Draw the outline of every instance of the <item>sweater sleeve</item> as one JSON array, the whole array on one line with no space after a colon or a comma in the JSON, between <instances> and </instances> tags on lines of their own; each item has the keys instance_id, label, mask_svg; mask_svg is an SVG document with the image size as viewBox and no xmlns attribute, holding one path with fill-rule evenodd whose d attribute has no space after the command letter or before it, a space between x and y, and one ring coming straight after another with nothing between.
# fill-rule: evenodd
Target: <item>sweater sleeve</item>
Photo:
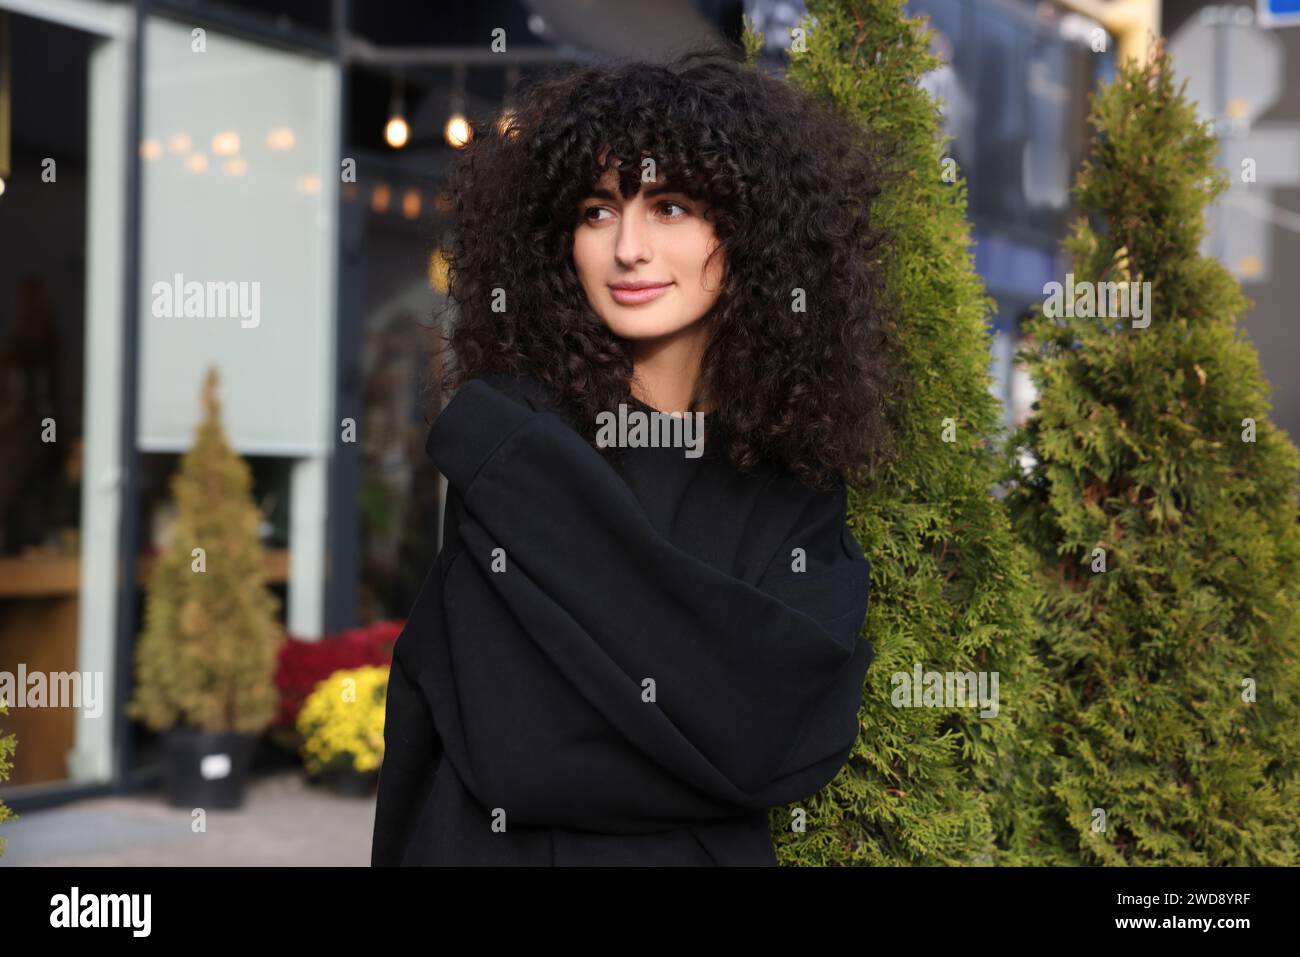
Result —
<instances>
[{"instance_id":1,"label":"sweater sleeve","mask_svg":"<svg viewBox=\"0 0 1300 957\"><path fill-rule=\"evenodd\" d=\"M398 866L410 845L411 831L421 812L430 799L434 776L443 748L427 700L413 676L419 669L407 659L418 650L418 619L412 619L399 636L394 646L386 694L384 737L384 753L379 776L375 817L372 835L372 866Z\"/></svg>"},{"instance_id":2,"label":"sweater sleeve","mask_svg":"<svg viewBox=\"0 0 1300 957\"><path fill-rule=\"evenodd\" d=\"M673 803L659 780L640 789L656 795L656 809L677 819L714 816L797 801L816 792L838 774L856 739L863 681L874 652L860 633L867 610L870 566L845 525L845 490L808 494L784 539L755 583L735 578L679 549L655 530L633 493L606 461L559 414L502 395L482 380L470 380L444 411L430 434L430 453L464 500L459 532L464 555L541 646L547 656L661 776L704 800ZM547 824L592 813L578 788L551 803ZM636 829L627 801L600 817L603 828Z\"/></svg>"}]
</instances>

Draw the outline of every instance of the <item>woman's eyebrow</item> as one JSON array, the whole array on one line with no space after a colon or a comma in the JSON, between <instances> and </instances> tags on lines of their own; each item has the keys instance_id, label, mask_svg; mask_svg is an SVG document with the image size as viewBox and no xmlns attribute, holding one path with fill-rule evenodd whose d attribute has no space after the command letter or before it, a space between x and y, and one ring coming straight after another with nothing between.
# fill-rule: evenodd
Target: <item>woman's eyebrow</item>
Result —
<instances>
[{"instance_id":1,"label":"woman's eyebrow","mask_svg":"<svg viewBox=\"0 0 1300 957\"><path fill-rule=\"evenodd\" d=\"M669 193L676 193L684 196L689 195L678 187L668 184L657 184L642 190L647 198ZM595 198L613 201L620 201L620 197L610 190L602 187L597 187L588 191L587 198Z\"/></svg>"}]
</instances>

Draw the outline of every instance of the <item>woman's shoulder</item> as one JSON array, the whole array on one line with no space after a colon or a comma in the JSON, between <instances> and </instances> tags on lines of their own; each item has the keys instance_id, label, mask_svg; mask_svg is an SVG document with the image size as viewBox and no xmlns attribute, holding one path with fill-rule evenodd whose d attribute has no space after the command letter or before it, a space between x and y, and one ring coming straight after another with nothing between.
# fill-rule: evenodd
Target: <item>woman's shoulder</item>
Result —
<instances>
[{"instance_id":1,"label":"woman's shoulder","mask_svg":"<svg viewBox=\"0 0 1300 957\"><path fill-rule=\"evenodd\" d=\"M524 372L483 372L470 379L465 383L477 382L514 401L529 407L535 411L554 410L555 406L544 385L531 374Z\"/></svg>"},{"instance_id":2,"label":"woman's shoulder","mask_svg":"<svg viewBox=\"0 0 1300 957\"><path fill-rule=\"evenodd\" d=\"M484 372L469 381L477 381L494 392L534 413L551 413L554 417L548 416L549 427L566 427L571 431L579 431L574 410L566 404L558 400L537 376L528 372Z\"/></svg>"},{"instance_id":3,"label":"woman's shoulder","mask_svg":"<svg viewBox=\"0 0 1300 957\"><path fill-rule=\"evenodd\" d=\"M456 470L456 462L463 459L471 463L471 475L488 454L513 431L529 422L547 430L573 428L572 416L553 400L540 380L528 373L482 372L465 380L441 409L430 426L426 440L426 452L449 479Z\"/></svg>"}]
</instances>

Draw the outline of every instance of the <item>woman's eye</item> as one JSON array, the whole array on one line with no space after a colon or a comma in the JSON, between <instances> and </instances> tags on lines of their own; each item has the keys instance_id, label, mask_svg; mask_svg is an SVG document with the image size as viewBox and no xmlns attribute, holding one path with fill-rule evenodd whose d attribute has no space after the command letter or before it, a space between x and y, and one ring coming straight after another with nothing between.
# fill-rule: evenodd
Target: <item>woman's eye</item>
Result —
<instances>
[{"instance_id":1,"label":"woman's eye","mask_svg":"<svg viewBox=\"0 0 1300 957\"><path fill-rule=\"evenodd\" d=\"M683 204L673 201L663 201L656 206L660 212L669 219L677 219L682 218L690 214L690 209ZM587 207L583 212L582 217L585 222L596 222L615 215L608 207L594 205Z\"/></svg>"}]
</instances>

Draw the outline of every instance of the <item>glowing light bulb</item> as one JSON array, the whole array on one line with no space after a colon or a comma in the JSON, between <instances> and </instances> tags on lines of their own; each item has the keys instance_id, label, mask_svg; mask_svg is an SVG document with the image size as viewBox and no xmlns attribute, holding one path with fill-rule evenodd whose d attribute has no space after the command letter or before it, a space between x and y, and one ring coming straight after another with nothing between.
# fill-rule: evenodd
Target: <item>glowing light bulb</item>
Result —
<instances>
[{"instance_id":1,"label":"glowing light bulb","mask_svg":"<svg viewBox=\"0 0 1300 957\"><path fill-rule=\"evenodd\" d=\"M268 148L274 151L286 151L293 148L295 141L293 131L287 127L279 127L269 131L267 137L267 144Z\"/></svg>"},{"instance_id":2,"label":"glowing light bulb","mask_svg":"<svg viewBox=\"0 0 1300 957\"><path fill-rule=\"evenodd\" d=\"M418 217L422 203L422 198L419 190L412 188L405 191L402 201L402 211L405 218L414 220Z\"/></svg>"},{"instance_id":3,"label":"glowing light bulb","mask_svg":"<svg viewBox=\"0 0 1300 957\"><path fill-rule=\"evenodd\" d=\"M240 146L240 139L237 133L229 130L215 135L212 141L212 152L218 156L232 156L239 152Z\"/></svg>"},{"instance_id":4,"label":"glowing light bulb","mask_svg":"<svg viewBox=\"0 0 1300 957\"><path fill-rule=\"evenodd\" d=\"M467 144L472 136L472 130L466 118L461 113L455 113L448 120L444 129L444 136L449 145L459 148Z\"/></svg>"},{"instance_id":5,"label":"glowing light bulb","mask_svg":"<svg viewBox=\"0 0 1300 957\"><path fill-rule=\"evenodd\" d=\"M389 146L395 149L399 149L405 146L409 138L409 127L405 119L401 116L395 116L389 119L385 127L385 139Z\"/></svg>"}]
</instances>

